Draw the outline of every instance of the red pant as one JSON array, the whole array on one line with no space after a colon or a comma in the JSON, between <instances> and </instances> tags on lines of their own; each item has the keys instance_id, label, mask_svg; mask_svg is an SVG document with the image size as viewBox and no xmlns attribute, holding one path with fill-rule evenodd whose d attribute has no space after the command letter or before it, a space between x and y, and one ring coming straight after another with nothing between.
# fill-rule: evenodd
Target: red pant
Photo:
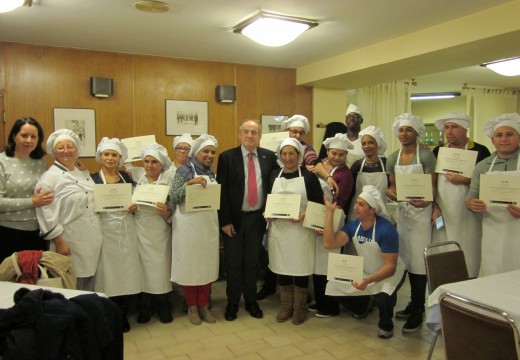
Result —
<instances>
[{"instance_id":1,"label":"red pant","mask_svg":"<svg viewBox=\"0 0 520 360\"><path fill-rule=\"evenodd\" d=\"M200 307L207 306L209 301L209 295L210 297L212 283L204 285L190 286L183 286L183 291L186 302L188 306L198 306Z\"/></svg>"}]
</instances>

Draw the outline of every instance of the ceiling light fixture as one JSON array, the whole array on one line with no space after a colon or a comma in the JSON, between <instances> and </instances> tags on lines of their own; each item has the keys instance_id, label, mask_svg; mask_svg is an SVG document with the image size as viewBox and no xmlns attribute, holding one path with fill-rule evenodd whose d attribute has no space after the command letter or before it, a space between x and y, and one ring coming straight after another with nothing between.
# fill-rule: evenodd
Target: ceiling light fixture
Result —
<instances>
[{"instance_id":1,"label":"ceiling light fixture","mask_svg":"<svg viewBox=\"0 0 520 360\"><path fill-rule=\"evenodd\" d=\"M5 13L13 10L21 6L26 6L28 7L32 6L33 1L31 0L2 0L0 3L0 13Z\"/></svg>"},{"instance_id":2,"label":"ceiling light fixture","mask_svg":"<svg viewBox=\"0 0 520 360\"><path fill-rule=\"evenodd\" d=\"M140 0L142 1L137 1L134 3L134 7L139 10L141 11L155 13L161 13L166 12L170 9L168 4L161 1L153 0Z\"/></svg>"},{"instance_id":3,"label":"ceiling light fixture","mask_svg":"<svg viewBox=\"0 0 520 360\"><path fill-rule=\"evenodd\" d=\"M427 100L440 99L444 99L453 98L461 95L461 93L459 92L443 92L439 93L422 93L412 94L410 97L411 100Z\"/></svg>"},{"instance_id":4,"label":"ceiling light fixture","mask_svg":"<svg viewBox=\"0 0 520 360\"><path fill-rule=\"evenodd\" d=\"M240 23L233 28L234 33L242 34L248 37L254 41L262 45L274 47L286 45L294 40L307 30L319 25L317 21L295 17L274 14L261 11L260 12L245 20Z\"/></svg>"},{"instance_id":5,"label":"ceiling light fixture","mask_svg":"<svg viewBox=\"0 0 520 360\"><path fill-rule=\"evenodd\" d=\"M510 58L491 62L482 64L479 66L486 67L499 74L505 76L516 76L520 75L520 56L515 58Z\"/></svg>"}]
</instances>

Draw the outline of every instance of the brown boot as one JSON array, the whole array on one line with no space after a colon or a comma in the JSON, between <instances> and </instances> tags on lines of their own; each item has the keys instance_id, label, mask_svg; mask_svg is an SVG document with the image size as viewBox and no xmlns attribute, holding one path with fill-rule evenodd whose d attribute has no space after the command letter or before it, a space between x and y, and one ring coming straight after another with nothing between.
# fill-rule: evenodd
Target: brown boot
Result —
<instances>
[{"instance_id":1,"label":"brown boot","mask_svg":"<svg viewBox=\"0 0 520 360\"><path fill-rule=\"evenodd\" d=\"M202 320L208 323L212 324L216 323L216 319L215 318L209 309L207 305L206 306L200 307L199 308L199 313Z\"/></svg>"},{"instance_id":2,"label":"brown boot","mask_svg":"<svg viewBox=\"0 0 520 360\"><path fill-rule=\"evenodd\" d=\"M305 288L294 286L294 293L293 298L294 296L293 305L294 311L292 319L292 324L297 325L301 324L305 321L307 310L306 302L307 296L307 288Z\"/></svg>"},{"instance_id":3,"label":"brown boot","mask_svg":"<svg viewBox=\"0 0 520 360\"><path fill-rule=\"evenodd\" d=\"M275 319L279 322L284 322L288 320L292 316L293 312L293 285L289 285L285 286L280 286L281 305L281 309L277 315Z\"/></svg>"},{"instance_id":4,"label":"brown boot","mask_svg":"<svg viewBox=\"0 0 520 360\"><path fill-rule=\"evenodd\" d=\"M199 315L198 307L196 306L189 306L188 309L188 317L190 322L195 325L199 325L203 322L202 321Z\"/></svg>"}]
</instances>

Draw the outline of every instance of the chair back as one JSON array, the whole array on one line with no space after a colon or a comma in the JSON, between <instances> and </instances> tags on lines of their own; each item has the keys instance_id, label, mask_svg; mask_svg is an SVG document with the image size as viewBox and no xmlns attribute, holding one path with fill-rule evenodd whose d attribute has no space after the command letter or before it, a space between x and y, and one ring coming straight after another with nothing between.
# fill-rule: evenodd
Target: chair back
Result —
<instances>
[{"instance_id":1,"label":"chair back","mask_svg":"<svg viewBox=\"0 0 520 360\"><path fill-rule=\"evenodd\" d=\"M426 247L424 251L424 258L426 269L430 294L439 286L445 284L467 280L469 279L464 253L458 243L454 241L441 242L443 243L432 244ZM431 250L447 246L456 248L456 250L446 251L435 253Z\"/></svg>"},{"instance_id":2,"label":"chair back","mask_svg":"<svg viewBox=\"0 0 520 360\"><path fill-rule=\"evenodd\" d=\"M510 360L518 360L520 355L519 334L514 320L505 312L499 309L460 297L446 292L440 299L440 307L446 356L446 360L487 360L491 359Z\"/></svg>"}]
</instances>

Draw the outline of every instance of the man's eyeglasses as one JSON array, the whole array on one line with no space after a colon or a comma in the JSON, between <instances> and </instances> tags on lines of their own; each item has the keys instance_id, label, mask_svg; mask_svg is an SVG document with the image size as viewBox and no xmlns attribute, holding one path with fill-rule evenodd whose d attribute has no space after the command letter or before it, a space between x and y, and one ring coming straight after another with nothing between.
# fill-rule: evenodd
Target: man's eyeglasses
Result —
<instances>
[{"instance_id":1,"label":"man's eyeglasses","mask_svg":"<svg viewBox=\"0 0 520 360\"><path fill-rule=\"evenodd\" d=\"M357 114L349 114L345 116L347 120L348 119L354 119L358 120L362 119L361 115Z\"/></svg>"},{"instance_id":2,"label":"man's eyeglasses","mask_svg":"<svg viewBox=\"0 0 520 360\"><path fill-rule=\"evenodd\" d=\"M305 135L305 131L303 130L300 131L292 129L289 129L289 130L293 135L297 135L298 134L302 136Z\"/></svg>"},{"instance_id":3,"label":"man's eyeglasses","mask_svg":"<svg viewBox=\"0 0 520 360\"><path fill-rule=\"evenodd\" d=\"M188 152L192 149L189 147L176 147L175 150L178 151L183 151Z\"/></svg>"}]
</instances>

